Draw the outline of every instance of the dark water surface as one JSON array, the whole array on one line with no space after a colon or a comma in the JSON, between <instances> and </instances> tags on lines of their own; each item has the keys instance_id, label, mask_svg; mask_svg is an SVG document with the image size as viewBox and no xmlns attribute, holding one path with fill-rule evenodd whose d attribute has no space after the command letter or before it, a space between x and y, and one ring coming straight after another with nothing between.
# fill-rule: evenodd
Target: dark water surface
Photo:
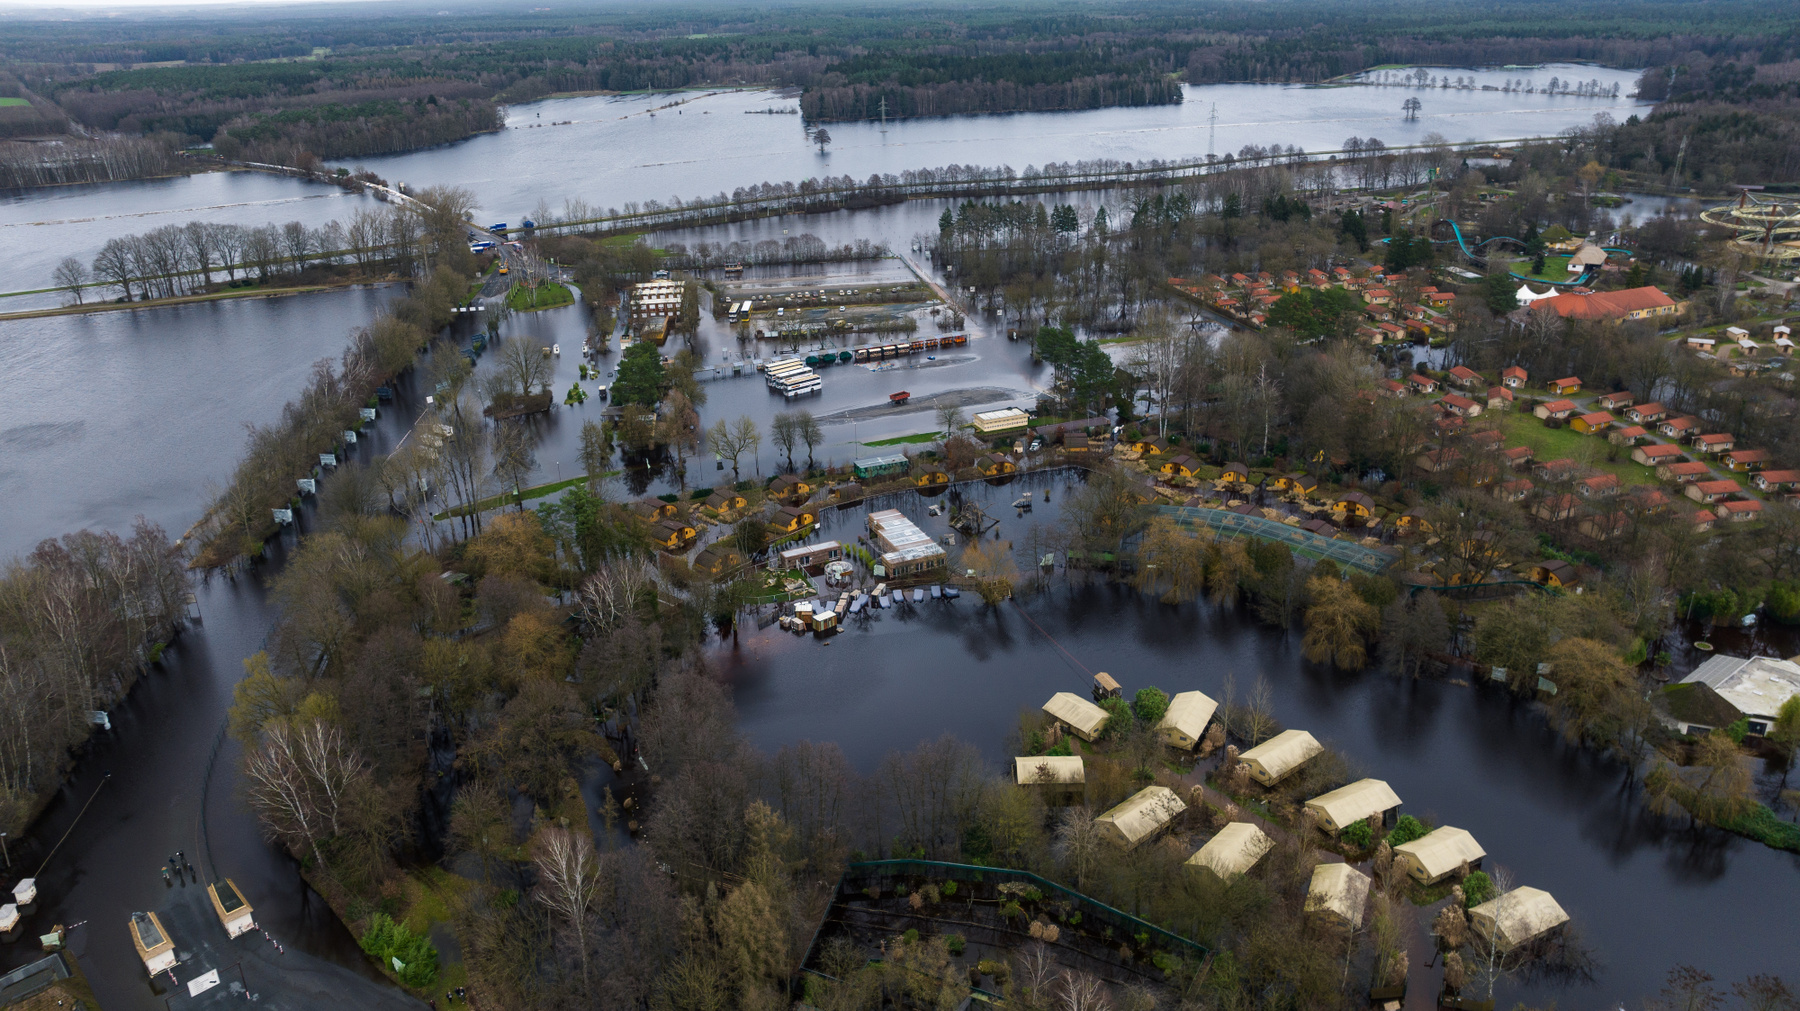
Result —
<instances>
[{"instance_id":1,"label":"dark water surface","mask_svg":"<svg viewBox=\"0 0 1800 1011\"><path fill-rule=\"evenodd\" d=\"M296 863L265 841L241 794L238 745L220 735L244 658L262 648L277 615L263 585L296 543L292 528L273 544L266 564L234 579L214 578L196 587L203 624L183 633L112 714L113 730L99 733L50 807L24 839L10 841L14 873L42 866L39 907L26 916L22 938L0 948L8 969L37 958L35 937L55 924L75 925L69 941L105 1009L165 1009L166 975L153 989L131 945L126 925L132 911L158 908L168 898L159 871L179 849L206 880L230 876L253 906L259 925L294 954L288 979L327 989L353 1008L418 1005L376 974L344 926L300 877ZM242 421L267 421L292 389L282 388L273 404L226 395L209 410L170 413L194 419L191 424L161 424L142 416L79 449L64 449L60 458L87 462L131 486L161 486L145 454L171 457L178 476L153 518L179 532L206 501L195 473L228 474L240 451ZM423 401L408 376L353 452L365 460L391 451L405 434ZM295 311L338 303L341 318L314 311L294 323L294 344L331 325L340 345L346 318L371 312L386 293L361 291L278 303ZM211 358L252 351L225 347L247 336L216 321L188 329L196 343L181 345L181 363L202 370ZM4 528L9 541L76 527L51 511L8 515ZM306 372L301 365L271 364L268 385L288 387L292 371ZM318 348L291 347L265 334L263 352L314 355ZM259 982L246 959L251 990L277 991L281 981L266 975ZM128 512L121 521L106 513L93 522L115 529L130 522ZM105 347L133 348L128 327ZM199 972L186 964L176 970L182 984ZM303 530L312 523L310 505L297 518ZM85 408L104 416L105 404L91 400ZM133 313L87 320L129 320ZM147 447L136 453L117 451L123 446ZM176 936L182 951L195 942Z\"/></svg>"},{"instance_id":2,"label":"dark water surface","mask_svg":"<svg viewBox=\"0 0 1800 1011\"><path fill-rule=\"evenodd\" d=\"M1544 888L1563 905L1603 966L1593 987L1513 987L1498 1002L1553 999L1566 1008L1636 1007L1676 964L1692 963L1729 982L1760 972L1800 977L1800 859L1715 830L1694 831L1648 815L1618 766L1565 743L1533 707L1500 690L1436 681L1409 681L1371 672L1347 674L1304 661L1297 636L1206 604L1166 605L1125 588L1058 572L1049 588L993 609L970 597L857 615L829 643L770 628L715 647L715 658L733 686L744 732L765 752L802 739L836 741L860 770L871 771L885 753L946 733L979 746L999 773L1019 710L1039 706L1058 690L1087 695L1091 671L1109 671L1129 692L1152 683L1170 693L1197 688L1219 699L1230 676L1241 699L1260 676L1270 685L1274 713L1285 727L1305 729L1346 755L1364 774L1388 780L1411 813L1470 830L1488 852L1487 869L1505 868L1517 883ZM1023 522L1006 506L1024 490L1049 483L1040 479L992 489L976 484L989 513L1003 518L999 534L1023 547L1026 525L1053 517L1042 505ZM863 528L862 511L829 511L821 538L853 539ZM930 533L947 533L946 519L925 516L926 499L908 494L894 503ZM1054 485L1053 506L1068 493Z\"/></svg>"},{"instance_id":3,"label":"dark water surface","mask_svg":"<svg viewBox=\"0 0 1800 1011\"><path fill-rule=\"evenodd\" d=\"M140 513L178 537L198 518L210 498L208 486L226 481L246 445L246 425L269 425L301 390L315 361L339 358L355 328L364 325L401 290L390 286L267 299L237 300L128 311L29 319L0 324L0 357L8 366L7 391L0 408L0 559L26 553L40 540L87 527L125 532Z\"/></svg>"}]
</instances>

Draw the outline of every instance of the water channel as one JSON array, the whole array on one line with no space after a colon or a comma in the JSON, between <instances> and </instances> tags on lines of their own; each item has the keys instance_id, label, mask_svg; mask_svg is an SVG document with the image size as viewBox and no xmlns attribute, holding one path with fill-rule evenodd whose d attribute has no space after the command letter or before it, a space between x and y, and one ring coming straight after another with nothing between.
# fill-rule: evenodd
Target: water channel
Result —
<instances>
[{"instance_id":1,"label":"water channel","mask_svg":"<svg viewBox=\"0 0 1800 1011\"><path fill-rule=\"evenodd\" d=\"M1570 910L1607 965L1598 987L1565 995L1582 1006L1646 995L1669 964L1687 958L1730 980L1758 970L1794 974L1795 859L1713 832L1690 833L1647 819L1617 770L1561 743L1532 712L1480 688L1324 672L1300 659L1292 638L1202 606L1165 607L1113 588L1061 584L1019 603L1083 663L1128 682L1215 691L1227 672L1244 684L1267 675L1283 722L1311 729L1393 784L1411 808L1469 828L1519 880L1551 890ZM608 205L824 173L856 175L954 163L1023 165L1088 158L1188 158L1257 142L1330 149L1354 133L1401 145L1435 130L1455 140L1543 135L1637 107L1632 101L1494 92L1233 85L1190 89L1184 106L1144 109L834 126L829 154L806 145L796 116L746 114L794 100L764 92L558 100L510 109L508 130L457 145L369 163L390 180L469 185L490 218L510 220L569 195ZM243 425L271 421L317 359L334 356L389 293L363 291L0 323L0 351L14 367L9 397L0 402L0 557L81 525L122 529L140 512L178 534L200 515L207 483L227 476L244 444ZM174 848L197 852L201 778L242 657L256 648L274 617L253 576L200 588L205 624L172 649L166 670L139 687L34 836L55 838L106 769L116 774L45 873L46 902L27 928L91 920L75 941L108 1009L159 1007L124 939L125 913L155 903L155 866ZM996 758L1013 713L1083 679L1014 609L985 612L966 599L954 611L888 612L825 649L772 631L748 635L720 656L736 686L746 732L763 748L806 737L839 740L859 766L947 729ZM210 174L156 182L67 189L0 200L0 234L15 239L16 288L37 287L64 254L88 259L109 236L197 218L246 223L343 219L360 198L289 179L246 174ZM868 452L861 443L930 429L929 410L884 410L887 393L957 394L974 408L1031 403L1046 377L992 320L973 315L965 348L895 368L832 367L823 394L795 406L771 397L757 377L711 381L703 422L802 405L828 422L817 458L841 462ZM233 792L229 744L206 802L213 855L285 943L366 973L351 940L258 833ZM817 232L833 243L867 236L906 250L913 235L933 229L941 204L927 201L863 212L655 236L660 244ZM503 338L562 344L555 389L571 383L587 314L582 306L511 317ZM581 420L599 415L594 401L541 418L540 480L571 475ZM793 270L819 283L906 280L903 266L891 261ZM707 320L699 344L709 363L740 353L736 337ZM360 453L397 442L411 407L398 404ZM675 481L670 472L622 483L616 494L663 491ZM1547 67L1532 75L1625 81L1636 75ZM721 478L710 455L689 462L689 488ZM1416 93L1426 105L1418 123L1401 121L1400 102ZM781 463L769 445L744 472L770 474ZM859 513L830 516L830 532L852 537ZM27 960L29 945L6 947L7 968Z\"/></svg>"}]
</instances>

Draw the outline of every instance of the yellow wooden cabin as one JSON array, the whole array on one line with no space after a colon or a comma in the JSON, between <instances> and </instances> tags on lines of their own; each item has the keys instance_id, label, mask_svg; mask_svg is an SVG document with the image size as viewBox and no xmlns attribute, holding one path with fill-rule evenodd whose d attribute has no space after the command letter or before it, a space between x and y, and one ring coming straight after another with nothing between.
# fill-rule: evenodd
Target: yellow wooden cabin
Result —
<instances>
[{"instance_id":1,"label":"yellow wooden cabin","mask_svg":"<svg viewBox=\"0 0 1800 1011\"><path fill-rule=\"evenodd\" d=\"M631 505L632 511L652 522L675 516L678 510L676 504L652 498L640 499Z\"/></svg>"},{"instance_id":2,"label":"yellow wooden cabin","mask_svg":"<svg viewBox=\"0 0 1800 1011\"><path fill-rule=\"evenodd\" d=\"M782 533L794 533L814 523L817 517L813 510L802 506L783 506L770 524Z\"/></svg>"},{"instance_id":3,"label":"yellow wooden cabin","mask_svg":"<svg viewBox=\"0 0 1800 1011\"><path fill-rule=\"evenodd\" d=\"M1145 438L1131 444L1131 448L1144 456L1165 455L1171 451L1170 446L1166 441L1160 438Z\"/></svg>"},{"instance_id":4,"label":"yellow wooden cabin","mask_svg":"<svg viewBox=\"0 0 1800 1011\"><path fill-rule=\"evenodd\" d=\"M703 501L703 505L720 513L727 513L742 509L747 505L747 498L733 490L715 490Z\"/></svg>"},{"instance_id":5,"label":"yellow wooden cabin","mask_svg":"<svg viewBox=\"0 0 1800 1011\"><path fill-rule=\"evenodd\" d=\"M712 577L717 577L741 567L745 564L745 559L741 552L726 541L717 541L703 549L695 558L691 567L695 572Z\"/></svg>"},{"instance_id":6,"label":"yellow wooden cabin","mask_svg":"<svg viewBox=\"0 0 1800 1011\"><path fill-rule=\"evenodd\" d=\"M1190 478L1194 476L1200 465L1197 460L1185 453L1177 454L1162 462L1158 468L1159 472L1167 476Z\"/></svg>"},{"instance_id":7,"label":"yellow wooden cabin","mask_svg":"<svg viewBox=\"0 0 1800 1011\"><path fill-rule=\"evenodd\" d=\"M813 493L813 486L799 477L784 474L776 477L769 486L769 492L774 497L785 500L802 501Z\"/></svg>"},{"instance_id":8,"label":"yellow wooden cabin","mask_svg":"<svg viewBox=\"0 0 1800 1011\"><path fill-rule=\"evenodd\" d=\"M1362 492L1350 492L1340 497L1332 503L1332 511L1344 513L1345 517L1365 520L1373 517L1376 509L1375 502Z\"/></svg>"},{"instance_id":9,"label":"yellow wooden cabin","mask_svg":"<svg viewBox=\"0 0 1800 1011\"><path fill-rule=\"evenodd\" d=\"M1402 532L1419 532L1428 534L1433 532L1433 526L1420 509L1413 509L1402 514L1396 521L1397 528Z\"/></svg>"},{"instance_id":10,"label":"yellow wooden cabin","mask_svg":"<svg viewBox=\"0 0 1800 1011\"><path fill-rule=\"evenodd\" d=\"M1270 485L1279 493L1296 496L1302 498L1310 495L1318 489L1318 480L1303 472L1295 472L1274 478Z\"/></svg>"},{"instance_id":11,"label":"yellow wooden cabin","mask_svg":"<svg viewBox=\"0 0 1800 1011\"><path fill-rule=\"evenodd\" d=\"M943 486L948 484L950 480L948 473L940 468L928 465L924 471L917 476L916 481L917 485L922 488L927 488Z\"/></svg>"},{"instance_id":12,"label":"yellow wooden cabin","mask_svg":"<svg viewBox=\"0 0 1800 1011\"><path fill-rule=\"evenodd\" d=\"M983 477L992 477L1008 475L1017 471L1017 464L1010 458L1000 454L987 454L976 459L974 466Z\"/></svg>"},{"instance_id":13,"label":"yellow wooden cabin","mask_svg":"<svg viewBox=\"0 0 1800 1011\"><path fill-rule=\"evenodd\" d=\"M651 536L656 542L659 548L669 551L680 551L691 545L698 535L696 528L686 522L676 519L666 519L652 527Z\"/></svg>"},{"instance_id":14,"label":"yellow wooden cabin","mask_svg":"<svg viewBox=\"0 0 1800 1011\"><path fill-rule=\"evenodd\" d=\"M1227 483L1246 485L1251 481L1251 471L1245 464L1238 462L1230 462L1224 465L1219 481Z\"/></svg>"}]
</instances>

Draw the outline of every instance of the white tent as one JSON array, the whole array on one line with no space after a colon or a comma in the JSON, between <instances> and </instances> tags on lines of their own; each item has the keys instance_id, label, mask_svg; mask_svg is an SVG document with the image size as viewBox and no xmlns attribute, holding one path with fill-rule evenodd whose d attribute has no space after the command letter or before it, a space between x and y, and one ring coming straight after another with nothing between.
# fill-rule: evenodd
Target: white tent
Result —
<instances>
[{"instance_id":1,"label":"white tent","mask_svg":"<svg viewBox=\"0 0 1800 1011\"><path fill-rule=\"evenodd\" d=\"M1317 864L1314 869L1305 905L1306 911L1331 917L1350 930L1360 928L1372 882L1371 877L1344 862Z\"/></svg>"},{"instance_id":2,"label":"white tent","mask_svg":"<svg viewBox=\"0 0 1800 1011\"><path fill-rule=\"evenodd\" d=\"M1486 854L1470 833L1463 829L1445 826L1439 828L1416 840L1394 847L1393 852L1398 856L1407 856L1411 865L1410 875L1424 884L1432 884L1459 870L1465 862L1472 868L1477 867Z\"/></svg>"},{"instance_id":3,"label":"white tent","mask_svg":"<svg viewBox=\"0 0 1800 1011\"><path fill-rule=\"evenodd\" d=\"M1014 759L1016 780L1018 785L1081 785L1085 783L1084 760L1079 756L1021 756Z\"/></svg>"},{"instance_id":4,"label":"white tent","mask_svg":"<svg viewBox=\"0 0 1800 1011\"><path fill-rule=\"evenodd\" d=\"M1070 728L1074 733L1089 741L1094 740L1104 727L1109 717L1107 711L1089 701L1069 692L1058 692L1042 707L1044 711Z\"/></svg>"},{"instance_id":5,"label":"white tent","mask_svg":"<svg viewBox=\"0 0 1800 1011\"><path fill-rule=\"evenodd\" d=\"M1185 862L1190 869L1207 868L1223 879L1228 880L1249 871L1273 846L1275 841L1253 823L1233 822L1222 829Z\"/></svg>"},{"instance_id":6,"label":"white tent","mask_svg":"<svg viewBox=\"0 0 1800 1011\"><path fill-rule=\"evenodd\" d=\"M1547 891L1525 886L1516 888L1497 898L1476 906L1470 912L1471 927L1483 938L1493 940L1500 950L1505 951L1534 939L1568 922L1569 916Z\"/></svg>"},{"instance_id":7,"label":"white tent","mask_svg":"<svg viewBox=\"0 0 1800 1011\"><path fill-rule=\"evenodd\" d=\"M1322 747L1310 733L1300 730L1288 730L1241 754L1240 761L1247 765L1253 778L1264 785L1272 785L1323 751Z\"/></svg>"},{"instance_id":8,"label":"white tent","mask_svg":"<svg viewBox=\"0 0 1800 1011\"><path fill-rule=\"evenodd\" d=\"M1554 297L1556 293L1552 290L1541 294L1532 291L1529 285L1522 285L1515 297L1520 306L1525 306L1537 300Z\"/></svg>"},{"instance_id":9,"label":"white tent","mask_svg":"<svg viewBox=\"0 0 1800 1011\"><path fill-rule=\"evenodd\" d=\"M1357 781L1307 801L1304 807L1316 815L1322 830L1334 834L1373 815L1381 815L1400 806L1401 801L1385 781L1370 778Z\"/></svg>"},{"instance_id":10,"label":"white tent","mask_svg":"<svg viewBox=\"0 0 1800 1011\"><path fill-rule=\"evenodd\" d=\"M1217 709L1217 702L1200 691L1179 692L1171 698L1167 711L1157 725L1156 730L1166 743L1183 750L1191 750L1197 746L1207 726Z\"/></svg>"},{"instance_id":11,"label":"white tent","mask_svg":"<svg viewBox=\"0 0 1800 1011\"><path fill-rule=\"evenodd\" d=\"M1136 846L1162 829L1175 817L1185 811L1187 807L1173 791L1163 786L1152 785L1147 787L1094 820L1103 833L1115 843L1128 849Z\"/></svg>"}]
</instances>

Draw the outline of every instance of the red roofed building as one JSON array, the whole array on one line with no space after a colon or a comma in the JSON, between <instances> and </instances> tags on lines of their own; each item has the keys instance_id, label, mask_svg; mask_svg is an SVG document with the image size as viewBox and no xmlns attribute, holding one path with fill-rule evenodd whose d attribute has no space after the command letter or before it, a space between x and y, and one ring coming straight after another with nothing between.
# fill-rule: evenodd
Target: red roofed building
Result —
<instances>
[{"instance_id":1,"label":"red roofed building","mask_svg":"<svg viewBox=\"0 0 1800 1011\"><path fill-rule=\"evenodd\" d=\"M1540 418L1566 419L1573 415L1580 408L1571 400L1564 399L1539 403L1534 410L1535 415Z\"/></svg>"},{"instance_id":2,"label":"red roofed building","mask_svg":"<svg viewBox=\"0 0 1800 1011\"><path fill-rule=\"evenodd\" d=\"M1655 466L1662 463L1676 460L1682 457L1682 451L1680 447L1665 443L1638 446L1632 452L1631 457L1634 461L1647 466Z\"/></svg>"},{"instance_id":3,"label":"red roofed building","mask_svg":"<svg viewBox=\"0 0 1800 1011\"><path fill-rule=\"evenodd\" d=\"M1601 411L1583 415L1574 419L1570 426L1573 430L1584 433L1596 433L1604 430L1614 422L1614 416L1607 412Z\"/></svg>"},{"instance_id":4,"label":"red roofed building","mask_svg":"<svg viewBox=\"0 0 1800 1011\"><path fill-rule=\"evenodd\" d=\"M1501 371L1502 384L1510 388L1520 388L1528 382L1528 371L1518 366L1509 366Z\"/></svg>"},{"instance_id":5,"label":"red roofed building","mask_svg":"<svg viewBox=\"0 0 1800 1011\"><path fill-rule=\"evenodd\" d=\"M1448 394L1439 401L1441 407L1445 410L1460 417L1471 418L1479 415L1483 409L1482 405L1471 399L1457 394Z\"/></svg>"},{"instance_id":6,"label":"red roofed building","mask_svg":"<svg viewBox=\"0 0 1800 1011\"><path fill-rule=\"evenodd\" d=\"M1689 498L1708 504L1716 503L1731 495L1740 493L1742 489L1735 481L1727 480L1695 481L1687 486L1686 493Z\"/></svg>"},{"instance_id":7,"label":"red roofed building","mask_svg":"<svg viewBox=\"0 0 1800 1011\"><path fill-rule=\"evenodd\" d=\"M1720 519L1735 522L1750 521L1756 519L1765 506L1761 500L1724 501L1718 504L1715 513Z\"/></svg>"},{"instance_id":8,"label":"red roofed building","mask_svg":"<svg viewBox=\"0 0 1800 1011\"><path fill-rule=\"evenodd\" d=\"M1662 463L1657 465L1657 473L1659 478L1685 484L1697 481L1711 474L1710 467L1703 462L1696 461Z\"/></svg>"},{"instance_id":9,"label":"red roofed building","mask_svg":"<svg viewBox=\"0 0 1800 1011\"><path fill-rule=\"evenodd\" d=\"M1752 482L1759 490L1766 491L1778 490L1785 486L1792 486L1800 483L1800 470L1764 470L1753 475Z\"/></svg>"},{"instance_id":10,"label":"red roofed building","mask_svg":"<svg viewBox=\"0 0 1800 1011\"><path fill-rule=\"evenodd\" d=\"M1561 294L1533 301L1529 308L1533 311L1551 311L1566 319L1620 322L1624 320L1679 316L1684 307L1652 285L1623 291Z\"/></svg>"},{"instance_id":11,"label":"red roofed building","mask_svg":"<svg viewBox=\"0 0 1800 1011\"><path fill-rule=\"evenodd\" d=\"M1449 378L1454 384L1466 388L1470 388L1484 382L1483 377L1472 369L1459 365L1450 369L1448 373Z\"/></svg>"}]
</instances>

